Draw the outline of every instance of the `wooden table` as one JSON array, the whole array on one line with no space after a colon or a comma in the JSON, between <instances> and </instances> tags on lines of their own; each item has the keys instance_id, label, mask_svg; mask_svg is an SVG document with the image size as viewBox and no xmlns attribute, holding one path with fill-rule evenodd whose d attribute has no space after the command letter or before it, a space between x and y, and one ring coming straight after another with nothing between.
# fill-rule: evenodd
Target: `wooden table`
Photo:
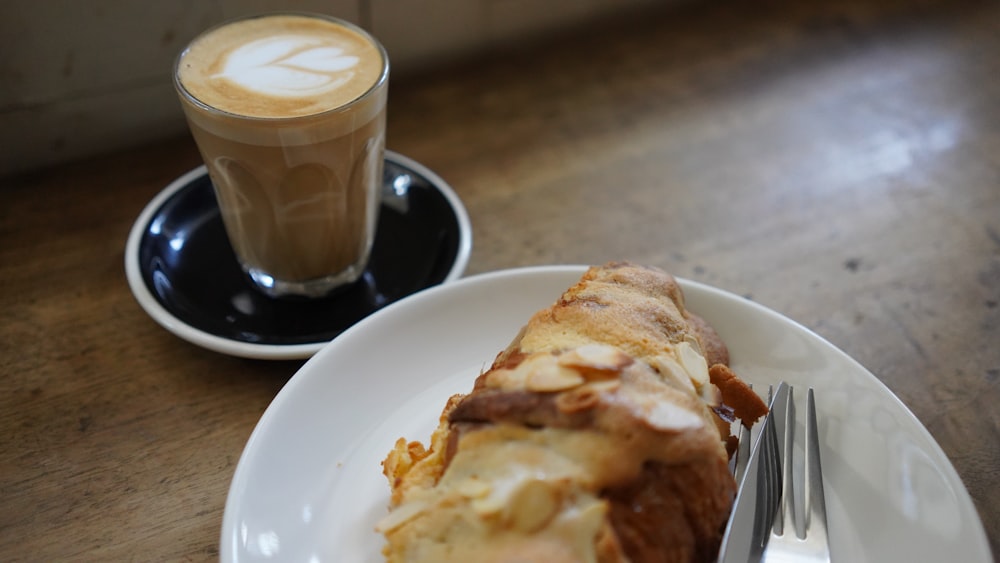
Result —
<instances>
[{"instance_id":1,"label":"wooden table","mask_svg":"<svg viewBox=\"0 0 1000 563\"><path fill-rule=\"evenodd\" d=\"M951 459L979 509L995 555L1000 552L1000 128L1000 5L993 3L887 0L826 5L788 2L696 2L438 72L393 80L387 145L437 171L459 192L472 218L475 239L467 274L517 266L633 259L749 297L812 328L869 368L917 415ZM129 228L143 206L172 179L199 163L190 139L186 138L2 181L0 206L0 560L179 560L216 558L227 489L243 446L265 407L302 362L255 361L229 357L192 346L157 326L132 299L123 274L123 248Z\"/></svg>"}]
</instances>

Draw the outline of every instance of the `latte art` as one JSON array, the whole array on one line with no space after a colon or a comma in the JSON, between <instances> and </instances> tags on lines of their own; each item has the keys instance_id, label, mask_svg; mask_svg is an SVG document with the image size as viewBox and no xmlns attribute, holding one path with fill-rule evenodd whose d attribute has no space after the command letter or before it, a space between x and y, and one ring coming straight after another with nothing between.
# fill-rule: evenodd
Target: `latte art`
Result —
<instances>
[{"instance_id":1,"label":"latte art","mask_svg":"<svg viewBox=\"0 0 1000 563\"><path fill-rule=\"evenodd\" d=\"M195 40L181 56L177 66L178 86L203 104L225 112L250 117L273 118L299 117L317 114L353 103L385 79L384 71L387 67L383 51L359 31L322 19L290 14L282 14L237 21L212 30Z\"/></svg>"},{"instance_id":2,"label":"latte art","mask_svg":"<svg viewBox=\"0 0 1000 563\"><path fill-rule=\"evenodd\" d=\"M345 53L345 49L334 44L330 41L293 35L284 35L256 40L239 47L230 54L221 73L212 77L227 79L249 90L269 95L294 97L313 96L338 88L352 79L355 74L353 70L358 64L360 58Z\"/></svg>"}]
</instances>

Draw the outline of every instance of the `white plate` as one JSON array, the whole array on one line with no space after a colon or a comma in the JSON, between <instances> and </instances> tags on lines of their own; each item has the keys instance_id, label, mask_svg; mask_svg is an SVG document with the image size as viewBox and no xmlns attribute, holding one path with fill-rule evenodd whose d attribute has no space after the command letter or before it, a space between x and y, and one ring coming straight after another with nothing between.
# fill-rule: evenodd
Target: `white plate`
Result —
<instances>
[{"instance_id":1,"label":"white plate","mask_svg":"<svg viewBox=\"0 0 1000 563\"><path fill-rule=\"evenodd\" d=\"M558 266L496 272L425 290L372 315L342 334L309 360L277 395L250 438L235 473L225 509L221 538L221 561L229 562L275 560L321 562L377 562L382 541L372 528L386 510L389 490L379 464L398 436L426 441L449 394L469 391L474 378L512 338L533 312L550 304L583 273L582 266ZM836 560L849 562L992 561L986 536L968 493L942 450L908 409L865 368L809 330L755 303L708 286L681 280L689 308L713 324L730 348L734 369L750 382L765 386L780 380L816 388L830 525Z\"/></svg>"}]
</instances>

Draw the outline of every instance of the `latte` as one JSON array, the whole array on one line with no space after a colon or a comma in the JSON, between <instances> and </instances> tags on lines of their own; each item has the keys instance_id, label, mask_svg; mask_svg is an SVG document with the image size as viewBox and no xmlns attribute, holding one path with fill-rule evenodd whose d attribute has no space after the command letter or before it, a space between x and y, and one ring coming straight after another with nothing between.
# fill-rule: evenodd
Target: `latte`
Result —
<instances>
[{"instance_id":1,"label":"latte","mask_svg":"<svg viewBox=\"0 0 1000 563\"><path fill-rule=\"evenodd\" d=\"M317 296L357 278L363 271L374 239L381 183L388 73L388 60L382 47L364 31L340 20L314 15L278 14L243 19L212 29L195 40L178 58L174 79L191 130L211 176L229 239L244 270L267 294Z\"/></svg>"}]
</instances>

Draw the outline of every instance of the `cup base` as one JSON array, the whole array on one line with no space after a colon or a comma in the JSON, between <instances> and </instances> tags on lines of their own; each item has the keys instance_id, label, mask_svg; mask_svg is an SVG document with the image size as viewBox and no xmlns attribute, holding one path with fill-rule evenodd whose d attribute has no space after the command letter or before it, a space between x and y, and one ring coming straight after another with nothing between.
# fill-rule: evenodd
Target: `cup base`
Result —
<instances>
[{"instance_id":1,"label":"cup base","mask_svg":"<svg viewBox=\"0 0 1000 563\"><path fill-rule=\"evenodd\" d=\"M321 278L298 282L278 280L268 274L256 269L250 268L245 270L256 289L268 296L274 298L319 298L328 296L335 291L356 281L364 273L364 265L357 267L353 266L337 274Z\"/></svg>"}]
</instances>

